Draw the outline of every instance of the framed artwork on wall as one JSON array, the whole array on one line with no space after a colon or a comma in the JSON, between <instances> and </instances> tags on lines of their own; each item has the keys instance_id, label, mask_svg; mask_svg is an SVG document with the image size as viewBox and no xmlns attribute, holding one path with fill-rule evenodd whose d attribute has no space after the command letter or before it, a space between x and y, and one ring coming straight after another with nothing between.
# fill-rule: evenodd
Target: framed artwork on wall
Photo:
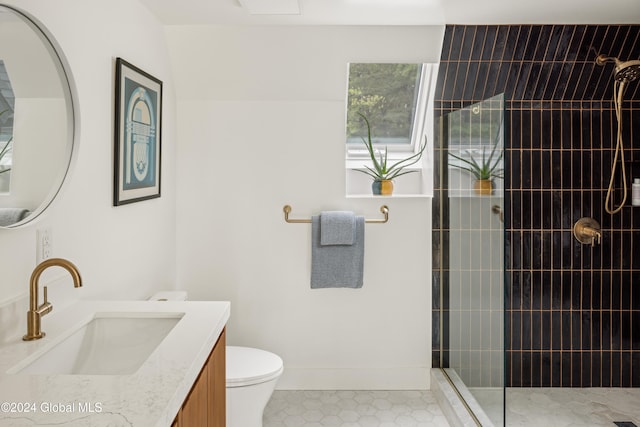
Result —
<instances>
[{"instance_id":1,"label":"framed artwork on wall","mask_svg":"<svg viewBox=\"0 0 640 427\"><path fill-rule=\"evenodd\" d=\"M114 190L113 205L116 206L160 197L161 179L161 137L162 115L162 81L134 66L121 58L116 58L114 154Z\"/></svg>"}]
</instances>

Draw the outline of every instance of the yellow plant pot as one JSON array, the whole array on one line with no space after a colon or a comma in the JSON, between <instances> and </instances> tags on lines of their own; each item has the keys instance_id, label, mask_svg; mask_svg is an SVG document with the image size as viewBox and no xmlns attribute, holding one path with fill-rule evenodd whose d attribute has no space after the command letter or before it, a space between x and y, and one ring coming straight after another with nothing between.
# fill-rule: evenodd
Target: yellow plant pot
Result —
<instances>
[{"instance_id":1,"label":"yellow plant pot","mask_svg":"<svg viewBox=\"0 0 640 427\"><path fill-rule=\"evenodd\" d=\"M372 191L374 195L392 195L393 191L393 182L390 180L381 180L379 181L374 181L372 184Z\"/></svg>"},{"instance_id":2,"label":"yellow plant pot","mask_svg":"<svg viewBox=\"0 0 640 427\"><path fill-rule=\"evenodd\" d=\"M493 193L493 181L491 180L476 180L474 184L474 189L476 194L481 195L492 195Z\"/></svg>"}]
</instances>

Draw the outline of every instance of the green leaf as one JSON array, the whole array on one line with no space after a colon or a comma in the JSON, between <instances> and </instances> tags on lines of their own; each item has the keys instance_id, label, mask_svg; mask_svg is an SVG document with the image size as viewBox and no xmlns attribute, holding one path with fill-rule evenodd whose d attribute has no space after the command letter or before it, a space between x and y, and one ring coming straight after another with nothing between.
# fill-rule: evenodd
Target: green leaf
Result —
<instances>
[{"instance_id":1,"label":"green leaf","mask_svg":"<svg viewBox=\"0 0 640 427\"><path fill-rule=\"evenodd\" d=\"M400 160L388 167L388 150L386 146L384 152L379 151L379 160L373 147L370 123L364 114L356 113L365 121L367 128L367 139L362 138L373 164L373 168L365 165L366 170L357 170L360 172L365 173L370 176L375 180L392 179L402 175L417 171L404 171L405 168L418 162L427 146L427 140L425 135L424 143L421 146L418 152L407 158Z\"/></svg>"}]
</instances>

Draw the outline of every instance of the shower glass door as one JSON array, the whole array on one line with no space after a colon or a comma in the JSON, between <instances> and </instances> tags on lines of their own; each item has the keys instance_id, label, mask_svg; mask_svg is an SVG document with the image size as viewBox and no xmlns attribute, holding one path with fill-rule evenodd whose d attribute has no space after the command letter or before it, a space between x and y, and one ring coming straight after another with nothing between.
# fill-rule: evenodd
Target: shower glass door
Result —
<instances>
[{"instance_id":1,"label":"shower glass door","mask_svg":"<svg viewBox=\"0 0 640 427\"><path fill-rule=\"evenodd\" d=\"M448 300L448 368L446 372L480 425L504 426L504 226L503 222L504 190L503 178L504 122L504 99L502 94L462 109L449 113L445 119L448 166L447 170L449 215ZM477 178L488 178L492 187L483 190Z\"/></svg>"}]
</instances>

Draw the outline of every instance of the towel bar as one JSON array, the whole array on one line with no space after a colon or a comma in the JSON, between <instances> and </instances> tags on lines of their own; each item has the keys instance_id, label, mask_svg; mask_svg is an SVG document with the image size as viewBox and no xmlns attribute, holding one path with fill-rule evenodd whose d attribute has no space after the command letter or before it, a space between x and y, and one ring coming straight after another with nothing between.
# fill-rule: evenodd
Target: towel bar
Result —
<instances>
[{"instance_id":1,"label":"towel bar","mask_svg":"<svg viewBox=\"0 0 640 427\"><path fill-rule=\"evenodd\" d=\"M289 214L292 209L290 205L283 206L284 218L287 223L310 223L313 221L310 219L290 219ZM366 219L365 222L368 223L384 223L388 222L388 218L389 208L385 205L380 206L380 212L384 215L384 219Z\"/></svg>"}]
</instances>

